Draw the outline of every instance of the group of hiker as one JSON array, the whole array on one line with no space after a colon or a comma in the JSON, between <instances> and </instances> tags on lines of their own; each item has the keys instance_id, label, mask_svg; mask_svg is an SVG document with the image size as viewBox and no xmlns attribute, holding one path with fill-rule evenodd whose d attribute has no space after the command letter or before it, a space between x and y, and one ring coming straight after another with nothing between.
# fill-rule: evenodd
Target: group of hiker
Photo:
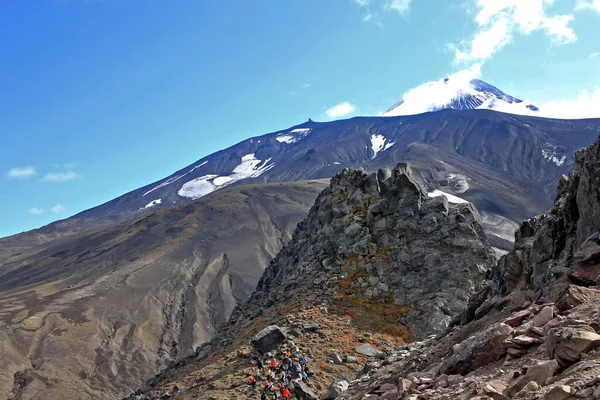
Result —
<instances>
[{"instance_id":1,"label":"group of hiker","mask_svg":"<svg viewBox=\"0 0 600 400\"><path fill-rule=\"evenodd\" d=\"M258 384L258 380L263 381L262 386L261 400L275 400L279 399L286 400L291 397L291 393L294 383L307 382L313 374L308 365L308 361L304 355L295 354L292 358L292 352L286 348L277 352L269 361L264 363L259 358L255 358L255 362L248 380L248 386L255 390Z\"/></svg>"}]
</instances>

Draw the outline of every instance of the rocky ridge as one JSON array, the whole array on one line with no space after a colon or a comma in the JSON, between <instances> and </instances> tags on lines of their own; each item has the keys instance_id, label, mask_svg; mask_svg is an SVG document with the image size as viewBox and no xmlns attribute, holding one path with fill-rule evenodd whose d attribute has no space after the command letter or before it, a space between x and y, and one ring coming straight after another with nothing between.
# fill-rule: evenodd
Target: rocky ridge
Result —
<instances>
[{"instance_id":1,"label":"rocky ridge","mask_svg":"<svg viewBox=\"0 0 600 400\"><path fill-rule=\"evenodd\" d=\"M599 236L600 146L600 141L576 153L576 168L570 175L562 177L554 206L547 214L525 221L517 232L514 250L499 261L487 296L475 296L471 315L462 317L462 324L451 329L436 340L416 346L410 344L407 351L395 352L384 360L374 364L371 370L358 376L338 398L343 399L513 399L600 399L600 291L598 287L600 243Z\"/></svg>"},{"instance_id":2,"label":"rocky ridge","mask_svg":"<svg viewBox=\"0 0 600 400\"><path fill-rule=\"evenodd\" d=\"M442 332L463 313L472 297L483 289L483 283L496 261L483 231L480 216L470 203L450 205L445 197L430 198L407 164L399 164L396 168L379 170L377 174L368 175L362 170L346 169L332 179L330 186L320 194L306 219L299 224L291 240L268 266L249 300L233 312L228 324L223 326L215 339L198 350L196 359L182 362L149 382L145 391L136 398L160 398L175 385L181 390L180 398L206 397L229 398L233 393L240 398L254 398L257 394L245 392L245 377L252 364L248 358L252 355L270 357L270 352L259 344L263 339L254 337L257 353L249 345L254 335L271 324L289 334L279 338L276 344L296 349L313 360L315 376L308 389L322 396L332 381L342 375L349 380L360 371L365 362L384 357L407 342Z\"/></svg>"},{"instance_id":3,"label":"rocky ridge","mask_svg":"<svg viewBox=\"0 0 600 400\"><path fill-rule=\"evenodd\" d=\"M423 186L414 178L409 165L399 164L394 170L380 169L377 174L367 175L364 171L347 169L333 178L330 186L320 194L306 219L298 225L292 240L276 257L265 271L248 302L232 314L230 323L234 324L240 319L252 320L263 308L291 300L291 291L307 286L319 292L322 298L337 300L346 305L365 299L403 308L405 314L399 321L409 329L413 338L422 339L429 335L442 332L450 323L452 319L464 311L472 295L480 289L486 274L494 264L494 255L487 243L478 213L470 203L450 205L444 196L429 198Z\"/></svg>"}]
</instances>

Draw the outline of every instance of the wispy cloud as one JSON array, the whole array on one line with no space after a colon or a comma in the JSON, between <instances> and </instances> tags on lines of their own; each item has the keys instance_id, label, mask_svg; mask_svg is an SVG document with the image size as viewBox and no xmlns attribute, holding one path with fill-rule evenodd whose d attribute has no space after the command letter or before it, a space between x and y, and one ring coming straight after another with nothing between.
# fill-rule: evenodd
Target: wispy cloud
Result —
<instances>
[{"instance_id":1,"label":"wispy cloud","mask_svg":"<svg viewBox=\"0 0 600 400\"><path fill-rule=\"evenodd\" d=\"M576 10L583 10L587 9L594 10L600 13L600 0L577 0L576 5Z\"/></svg>"},{"instance_id":2,"label":"wispy cloud","mask_svg":"<svg viewBox=\"0 0 600 400\"><path fill-rule=\"evenodd\" d=\"M591 59L595 58L599 56L600 56L600 52L594 52L590 54L589 57Z\"/></svg>"},{"instance_id":3,"label":"wispy cloud","mask_svg":"<svg viewBox=\"0 0 600 400\"><path fill-rule=\"evenodd\" d=\"M41 180L45 182L63 182L72 180L78 177L78 176L75 172L71 171L66 171L68 172L51 172L46 174Z\"/></svg>"},{"instance_id":4,"label":"wispy cloud","mask_svg":"<svg viewBox=\"0 0 600 400\"><path fill-rule=\"evenodd\" d=\"M346 101L338 104L326 110L326 113L329 118L332 119L338 118L346 116L350 114L356 110L356 106Z\"/></svg>"},{"instance_id":5,"label":"wispy cloud","mask_svg":"<svg viewBox=\"0 0 600 400\"><path fill-rule=\"evenodd\" d=\"M62 213L66 212L67 209L66 206L65 206L61 204L57 204L51 208L51 211L54 213Z\"/></svg>"},{"instance_id":6,"label":"wispy cloud","mask_svg":"<svg viewBox=\"0 0 600 400\"><path fill-rule=\"evenodd\" d=\"M410 8L411 2L413 0L386 0L384 5L384 9L387 10L395 11L401 14L405 14Z\"/></svg>"},{"instance_id":7,"label":"wispy cloud","mask_svg":"<svg viewBox=\"0 0 600 400\"><path fill-rule=\"evenodd\" d=\"M304 83L300 85L299 88L294 90L290 91L290 95L293 96L294 96L298 95L304 91L305 91L312 87L312 84L310 83Z\"/></svg>"},{"instance_id":8,"label":"wispy cloud","mask_svg":"<svg viewBox=\"0 0 600 400\"><path fill-rule=\"evenodd\" d=\"M542 31L551 39L553 43L561 45L577 41L577 36L574 30L570 27L570 23L574 19L573 15L551 15L547 14L547 7L553 2L549 1L496 0L474 0L476 10L475 19L477 30L471 39L465 40L458 44L449 45L455 54L455 62L459 63L468 62L483 62L511 42L515 34L528 35L537 31Z\"/></svg>"},{"instance_id":9,"label":"wispy cloud","mask_svg":"<svg viewBox=\"0 0 600 400\"><path fill-rule=\"evenodd\" d=\"M362 21L369 22L373 22L382 27L382 23L373 19L378 15L373 9L379 9L384 12L389 11L397 12L401 15L405 15L409 11L412 1L413 0L353 0L354 3L364 9L365 13Z\"/></svg>"},{"instance_id":10,"label":"wispy cloud","mask_svg":"<svg viewBox=\"0 0 600 400\"><path fill-rule=\"evenodd\" d=\"M37 174L36 169L36 168L31 166L27 166L25 167L16 167L9 170L6 174L8 178L15 179L20 179L29 178L34 176Z\"/></svg>"},{"instance_id":11,"label":"wispy cloud","mask_svg":"<svg viewBox=\"0 0 600 400\"><path fill-rule=\"evenodd\" d=\"M39 215L44 214L44 209L36 207L34 207L29 209L29 213L35 215Z\"/></svg>"}]
</instances>

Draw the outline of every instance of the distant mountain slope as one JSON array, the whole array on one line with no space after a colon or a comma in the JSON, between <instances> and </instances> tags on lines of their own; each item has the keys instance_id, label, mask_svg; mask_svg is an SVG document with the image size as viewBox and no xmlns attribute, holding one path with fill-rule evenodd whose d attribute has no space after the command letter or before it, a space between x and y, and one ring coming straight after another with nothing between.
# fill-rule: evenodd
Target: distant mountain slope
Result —
<instances>
[{"instance_id":1,"label":"distant mountain slope","mask_svg":"<svg viewBox=\"0 0 600 400\"><path fill-rule=\"evenodd\" d=\"M525 103L521 100L507 94L494 86L477 79L464 79L460 75L455 76L424 84L406 93L403 100L388 109L383 116L396 116L417 114L445 109L463 110L488 109L515 114L535 115L539 110L535 105Z\"/></svg>"},{"instance_id":2,"label":"distant mountain slope","mask_svg":"<svg viewBox=\"0 0 600 400\"><path fill-rule=\"evenodd\" d=\"M228 186L254 182L280 182L331 177L345 167L364 167L370 172L382 167L394 167L398 161L410 162L432 190L440 190L473 202L486 219L486 229L499 238L493 245L510 249L506 239L512 239L512 232L519 221L545 211L551 204L555 194L555 182L572 168L574 151L590 144L600 135L600 120L557 120L513 115L484 110L443 110L438 112L402 117L362 117L324 123L308 122L288 129L245 140L231 147L207 156L163 179L72 217L26 234L0 239L0 263L26 257L31 246L40 246L49 241L75 232L98 229L152 210L176 204L181 204Z\"/></svg>"},{"instance_id":3,"label":"distant mountain slope","mask_svg":"<svg viewBox=\"0 0 600 400\"><path fill-rule=\"evenodd\" d=\"M51 243L49 247L18 261L4 264L0 270L0 399L5 399L12 388L14 398L47 400L115 398L130 392L173 360L191 353L197 346L211 338L217 326L227 319L238 300L246 300L269 262L290 238L298 222L305 217L318 194L329 182L325 180L242 186L227 189L183 205L156 210L96 233L78 234Z\"/></svg>"}]
</instances>

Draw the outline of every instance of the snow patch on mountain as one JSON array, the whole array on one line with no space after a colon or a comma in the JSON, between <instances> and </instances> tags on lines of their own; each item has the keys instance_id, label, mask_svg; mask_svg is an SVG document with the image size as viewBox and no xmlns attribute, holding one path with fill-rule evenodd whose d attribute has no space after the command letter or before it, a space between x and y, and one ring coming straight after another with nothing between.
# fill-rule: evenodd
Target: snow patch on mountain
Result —
<instances>
[{"instance_id":1,"label":"snow patch on mountain","mask_svg":"<svg viewBox=\"0 0 600 400\"><path fill-rule=\"evenodd\" d=\"M288 132L277 135L275 139L281 143L289 143L287 144L295 143L301 140L309 134L311 130L310 128L297 128L291 130Z\"/></svg>"},{"instance_id":2,"label":"snow patch on mountain","mask_svg":"<svg viewBox=\"0 0 600 400\"><path fill-rule=\"evenodd\" d=\"M432 198L435 197L441 196L445 196L447 199L449 203L458 204L463 203L467 203L468 201L461 198L457 196L452 195L436 189L436 190L433 191L428 193L428 196Z\"/></svg>"},{"instance_id":3,"label":"snow patch on mountain","mask_svg":"<svg viewBox=\"0 0 600 400\"><path fill-rule=\"evenodd\" d=\"M238 180L250 177L257 177L272 168L275 164L268 164L271 158L269 158L263 162L255 157L254 153L248 154L242 157L240 164L234 168L230 177L234 180ZM262 163L262 166L259 165Z\"/></svg>"},{"instance_id":4,"label":"snow patch on mountain","mask_svg":"<svg viewBox=\"0 0 600 400\"><path fill-rule=\"evenodd\" d=\"M386 143L387 140L383 135L379 134L372 134L370 137L371 143L371 147L374 154L373 153L372 159L376 158L377 154L382 151L386 150L395 144L395 142L390 142Z\"/></svg>"},{"instance_id":5,"label":"snow patch on mountain","mask_svg":"<svg viewBox=\"0 0 600 400\"><path fill-rule=\"evenodd\" d=\"M216 178L218 175L209 174L211 175L205 175L194 179L183 184L178 193L179 196L184 197L195 199L202 197L212 192L216 189L215 187L209 180Z\"/></svg>"},{"instance_id":6,"label":"snow patch on mountain","mask_svg":"<svg viewBox=\"0 0 600 400\"><path fill-rule=\"evenodd\" d=\"M155 206L160 204L162 203L162 199L158 199L154 200L149 203L139 210L144 209L148 209Z\"/></svg>"},{"instance_id":7,"label":"snow patch on mountain","mask_svg":"<svg viewBox=\"0 0 600 400\"><path fill-rule=\"evenodd\" d=\"M566 160L566 156L564 155L561 156L557 155L555 151L542 150L542 154L545 159L556 164L558 166L562 166Z\"/></svg>"},{"instance_id":8,"label":"snow patch on mountain","mask_svg":"<svg viewBox=\"0 0 600 400\"><path fill-rule=\"evenodd\" d=\"M200 164L196 166L195 166L186 173L181 175L170 178L153 188L143 194L142 197L144 197L148 194L158 189L166 186L173 183L208 163L208 160Z\"/></svg>"},{"instance_id":9,"label":"snow patch on mountain","mask_svg":"<svg viewBox=\"0 0 600 400\"><path fill-rule=\"evenodd\" d=\"M219 177L218 177L213 180L213 184L216 186L222 186L227 184L231 182L232 180L233 179L229 176L221 176Z\"/></svg>"},{"instance_id":10,"label":"snow patch on mountain","mask_svg":"<svg viewBox=\"0 0 600 400\"><path fill-rule=\"evenodd\" d=\"M410 90L404 94L402 101L391 107L381 115L386 116L397 116L418 114L450 108L459 110L482 109L490 109L501 112L524 115L539 115L538 108L521 100L506 94L497 88L476 78L480 75L479 69L460 71L451 75L447 78L429 82Z\"/></svg>"},{"instance_id":11,"label":"snow patch on mountain","mask_svg":"<svg viewBox=\"0 0 600 400\"><path fill-rule=\"evenodd\" d=\"M178 196L194 199L202 197L213 192L218 189L229 185L240 180L253 177L257 177L274 167L275 164L269 164L271 157L264 161L257 159L253 153L245 155L241 159L241 163L236 166L232 171L231 175L221 176L212 174L203 176L184 183L178 192Z\"/></svg>"}]
</instances>

